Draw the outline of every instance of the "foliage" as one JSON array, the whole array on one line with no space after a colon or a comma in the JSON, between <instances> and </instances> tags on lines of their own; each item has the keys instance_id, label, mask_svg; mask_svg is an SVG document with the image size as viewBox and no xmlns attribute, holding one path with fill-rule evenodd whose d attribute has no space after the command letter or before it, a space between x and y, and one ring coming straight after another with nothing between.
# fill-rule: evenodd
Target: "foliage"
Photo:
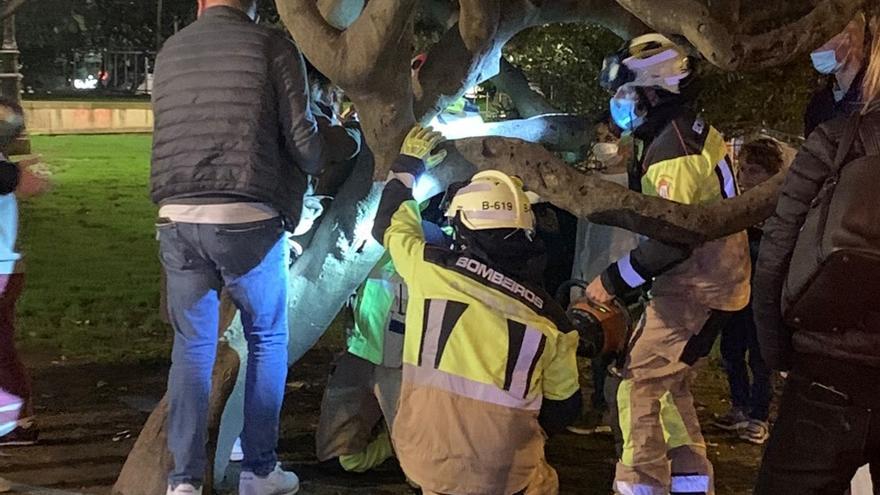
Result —
<instances>
[{"instance_id":1,"label":"foliage","mask_svg":"<svg viewBox=\"0 0 880 495\"><path fill-rule=\"evenodd\" d=\"M506 47L505 54L512 63L522 69L530 81L537 86L553 105L567 112L593 114L607 110L609 95L598 86L598 77L604 57L620 48L623 42L604 28L591 25L551 25L525 31L513 39ZM765 127L795 134L802 132L802 115L816 78L807 60L802 63L749 74L725 73L705 63L699 64L701 92L699 105L709 121L730 135Z\"/></svg>"},{"instance_id":2,"label":"foliage","mask_svg":"<svg viewBox=\"0 0 880 495\"><path fill-rule=\"evenodd\" d=\"M126 362L166 358L170 349L171 328L160 320L158 312L160 269L154 231L156 209L148 197L148 185L151 136L146 135L32 137L34 152L41 153L52 175L53 188L49 193L21 205L20 247L26 258L26 288L18 309L19 340L25 347L60 353L72 359L86 359L93 362ZM337 350L342 347L346 317L340 316L319 345Z\"/></svg>"},{"instance_id":3,"label":"foliage","mask_svg":"<svg viewBox=\"0 0 880 495\"><path fill-rule=\"evenodd\" d=\"M712 67L703 71L702 93L700 100L701 106L709 121L729 135L737 135L761 129L771 129L798 136L803 132L803 114L818 78L809 62L805 61L789 66L774 68L755 73L725 73Z\"/></svg>"},{"instance_id":4,"label":"foliage","mask_svg":"<svg viewBox=\"0 0 880 495\"><path fill-rule=\"evenodd\" d=\"M604 56L620 48L621 40L603 28L591 25L558 24L523 31L505 46L505 55L514 65L520 67L526 75L554 105L564 111L588 114L596 113L607 108L608 95L598 85L598 78Z\"/></svg>"},{"instance_id":5,"label":"foliage","mask_svg":"<svg viewBox=\"0 0 880 495\"><path fill-rule=\"evenodd\" d=\"M37 85L48 84L47 79L65 77L64 61L71 61L84 52L92 50L121 50L154 51L156 47L157 0L41 0L27 2L16 15L17 35L25 77L25 85ZM166 37L172 34L176 24L183 27L195 17L195 1L163 0L162 36Z\"/></svg>"}]
</instances>

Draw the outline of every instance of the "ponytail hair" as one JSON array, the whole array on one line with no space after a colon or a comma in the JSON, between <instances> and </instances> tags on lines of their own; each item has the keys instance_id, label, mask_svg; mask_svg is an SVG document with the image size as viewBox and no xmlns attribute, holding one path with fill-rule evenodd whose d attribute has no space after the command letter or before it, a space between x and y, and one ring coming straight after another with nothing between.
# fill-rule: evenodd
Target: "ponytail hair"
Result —
<instances>
[{"instance_id":1,"label":"ponytail hair","mask_svg":"<svg viewBox=\"0 0 880 495\"><path fill-rule=\"evenodd\" d=\"M867 66L862 89L862 97L865 103L862 113L866 114L877 105L880 104L880 15L874 15L869 24L869 30L871 38L870 45L867 50Z\"/></svg>"}]
</instances>

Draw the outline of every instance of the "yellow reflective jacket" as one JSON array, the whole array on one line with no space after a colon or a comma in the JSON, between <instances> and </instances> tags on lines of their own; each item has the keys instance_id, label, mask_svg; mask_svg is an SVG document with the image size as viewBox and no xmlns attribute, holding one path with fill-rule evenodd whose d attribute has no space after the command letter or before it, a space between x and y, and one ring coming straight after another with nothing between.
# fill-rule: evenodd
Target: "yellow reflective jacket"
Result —
<instances>
[{"instance_id":1,"label":"yellow reflective jacket","mask_svg":"<svg viewBox=\"0 0 880 495\"><path fill-rule=\"evenodd\" d=\"M408 288L402 393L393 433L397 454L407 475L426 489L442 493L513 493L525 487L537 464L543 460L543 434L537 420L543 399L563 401L579 391L576 351L578 338L560 306L542 289L514 279L494 268L490 261L425 243L418 207L407 184L412 184L411 176L391 180L385 188L373 235L384 243Z\"/></svg>"}]
</instances>

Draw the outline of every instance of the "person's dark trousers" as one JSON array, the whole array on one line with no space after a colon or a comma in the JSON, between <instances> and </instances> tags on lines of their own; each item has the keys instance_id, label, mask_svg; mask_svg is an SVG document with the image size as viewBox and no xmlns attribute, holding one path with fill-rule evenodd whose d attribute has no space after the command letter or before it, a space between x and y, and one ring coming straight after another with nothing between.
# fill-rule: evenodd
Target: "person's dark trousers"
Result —
<instances>
[{"instance_id":1,"label":"person's dark trousers","mask_svg":"<svg viewBox=\"0 0 880 495\"><path fill-rule=\"evenodd\" d=\"M880 395L877 388L880 383L880 370L832 360L798 356L794 369L787 379L778 417L765 452L754 495L796 494L801 495L842 495L846 493L857 470L866 463L870 463L874 487L880 486Z\"/></svg>"},{"instance_id":2,"label":"person's dark trousers","mask_svg":"<svg viewBox=\"0 0 880 495\"><path fill-rule=\"evenodd\" d=\"M281 218L257 222L226 225L179 223L160 223L157 227L160 244L160 257L167 274L168 312L175 333L169 384L168 447L174 459L174 467L168 478L171 487L185 482L201 486L206 468L207 413L211 386L211 375L217 349L221 286L225 288L240 312L248 347L245 393L244 428L241 436L244 455L242 469L264 477L274 470L277 462L276 453L279 419L288 367L288 317L287 294L289 274L287 266L288 248Z\"/></svg>"},{"instance_id":3,"label":"person's dark trousers","mask_svg":"<svg viewBox=\"0 0 880 495\"><path fill-rule=\"evenodd\" d=\"M22 417L29 417L32 413L32 393L30 379L26 369L21 360L15 345L15 318L16 304L22 293L24 286L25 277L23 273L16 274L0 274L0 388L22 399L24 403L22 410Z\"/></svg>"},{"instance_id":4,"label":"person's dark trousers","mask_svg":"<svg viewBox=\"0 0 880 495\"><path fill-rule=\"evenodd\" d=\"M591 359L591 372L593 383L593 393L591 399L591 404L594 410L599 411L606 409L609 406L604 393L606 377L608 374L608 367L615 362L616 356L611 354L601 354L601 355Z\"/></svg>"},{"instance_id":5,"label":"person's dark trousers","mask_svg":"<svg viewBox=\"0 0 880 495\"><path fill-rule=\"evenodd\" d=\"M730 320L722 331L721 338L721 354L727 374L731 395L732 405L746 413L751 419L767 421L769 416L769 408L771 397L771 372L764 362L760 351L751 303L746 308L733 314Z\"/></svg>"}]
</instances>

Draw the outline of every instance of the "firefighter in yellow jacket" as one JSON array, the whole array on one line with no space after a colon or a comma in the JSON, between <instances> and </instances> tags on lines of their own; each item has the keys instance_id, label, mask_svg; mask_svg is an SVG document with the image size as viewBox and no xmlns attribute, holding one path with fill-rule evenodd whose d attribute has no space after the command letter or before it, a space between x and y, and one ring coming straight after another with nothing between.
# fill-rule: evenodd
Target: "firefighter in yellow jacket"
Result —
<instances>
[{"instance_id":1,"label":"firefighter in yellow jacket","mask_svg":"<svg viewBox=\"0 0 880 495\"><path fill-rule=\"evenodd\" d=\"M652 281L651 298L643 320L631 336L625 356L618 368L622 381L617 396L624 448L616 470L614 490L621 495L713 494L712 470L689 388L689 368L708 353L721 327L734 311L745 307L749 299L750 265L746 233L742 232L692 249L648 240L612 265L588 287L587 296L602 302ZM644 156L631 167L630 187L643 193L686 204L704 204L736 196L738 189L722 135L691 110L692 95L690 61L685 51L660 34L649 34L630 41L622 51L605 59L601 83L615 94L610 104L615 123L644 142Z\"/></svg>"},{"instance_id":2,"label":"firefighter in yellow jacket","mask_svg":"<svg viewBox=\"0 0 880 495\"><path fill-rule=\"evenodd\" d=\"M519 180L496 171L485 171L446 193L451 199L446 214L454 228L455 249L426 245L418 205L412 198L411 187L422 172L442 161L446 152L431 153L443 136L417 126L408 136L382 196L373 233L386 247L409 292L405 334L401 396L391 439L405 474L427 494L466 495L557 494L558 478L544 458L545 433L561 430L578 416L581 404L575 355L578 337L562 311L540 284L545 251L534 237L535 222L530 200Z\"/></svg>"}]
</instances>

